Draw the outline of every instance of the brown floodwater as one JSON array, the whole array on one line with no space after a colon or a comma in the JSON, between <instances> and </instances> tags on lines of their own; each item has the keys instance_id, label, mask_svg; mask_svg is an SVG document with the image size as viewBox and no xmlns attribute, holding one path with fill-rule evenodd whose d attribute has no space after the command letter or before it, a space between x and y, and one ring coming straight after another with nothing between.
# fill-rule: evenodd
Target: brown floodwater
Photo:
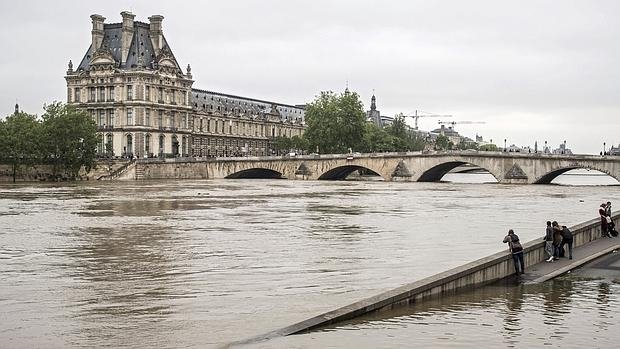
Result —
<instances>
[{"instance_id":1,"label":"brown floodwater","mask_svg":"<svg viewBox=\"0 0 620 349\"><path fill-rule=\"evenodd\" d=\"M512 228L526 241L543 235L545 221L551 218L569 226L595 217L599 202L620 198L620 186L499 185L490 184L291 181L279 180L209 180L197 181L92 182L57 184L1 184L0 194L0 348L92 348L192 348L215 347L276 329L328 310L505 249L501 241L507 229ZM458 304L460 300L438 305L437 311L423 314L428 324L424 329L433 333L460 333L470 327L447 325L465 316L474 319L488 312L487 302L505 304L475 322L503 323L502 314L515 302L522 304L513 317L545 318L532 310L540 304L529 299L539 299L544 308L545 290L500 291L471 302L471 309ZM410 330L386 332L393 339L365 347L398 347L413 340L419 328L408 317L423 316L414 314L324 332L328 346L344 347L372 334L376 328L401 328ZM578 307L583 298L596 298L599 283L571 281L571 294L583 296L567 303L576 319L584 319L584 326L607 323L610 312L618 312L616 285L608 284L608 312L597 311L595 307ZM298 337L300 342L263 342L261 347L317 346ZM620 341L619 331L606 331L605 335ZM515 326L515 344L525 338ZM550 338L543 334L535 346L543 346ZM565 292L548 283L549 292ZM480 331L484 339L494 336Z\"/></svg>"}]
</instances>

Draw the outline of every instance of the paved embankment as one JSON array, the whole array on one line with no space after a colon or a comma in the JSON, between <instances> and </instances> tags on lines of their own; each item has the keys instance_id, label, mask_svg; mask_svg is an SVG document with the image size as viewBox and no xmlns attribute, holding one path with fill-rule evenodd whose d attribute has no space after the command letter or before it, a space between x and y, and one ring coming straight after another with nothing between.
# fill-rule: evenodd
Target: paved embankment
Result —
<instances>
[{"instance_id":1,"label":"paved embankment","mask_svg":"<svg viewBox=\"0 0 620 349\"><path fill-rule=\"evenodd\" d=\"M388 291L377 295L319 315L301 322L246 340L229 344L231 346L299 333L351 319L371 312L385 310L418 302L426 298L460 290L479 287L499 280L515 274L514 265L510 254L505 248L503 251L435 275ZM545 263L544 241L540 238L523 244L526 269L525 282L540 282L552 278L582 265L619 247L620 238L601 238L600 225L600 219L596 218L569 228L573 231L574 243L574 260L565 259L552 263ZM620 219L620 214L613 216L616 225ZM503 236L498 236L499 245Z\"/></svg>"},{"instance_id":2,"label":"paved embankment","mask_svg":"<svg viewBox=\"0 0 620 349\"><path fill-rule=\"evenodd\" d=\"M620 238L601 238L574 249L572 260L568 259L568 251L566 251L566 257L551 263L541 262L535 265L531 266L523 277L523 281L527 284L543 282L549 280L581 266L616 250L620 249Z\"/></svg>"}]
</instances>

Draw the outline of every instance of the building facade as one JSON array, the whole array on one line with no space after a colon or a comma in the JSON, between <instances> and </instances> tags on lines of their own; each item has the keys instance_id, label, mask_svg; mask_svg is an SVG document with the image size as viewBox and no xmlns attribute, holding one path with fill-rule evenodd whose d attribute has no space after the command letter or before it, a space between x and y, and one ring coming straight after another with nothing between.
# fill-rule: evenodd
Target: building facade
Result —
<instances>
[{"instance_id":1,"label":"building facade","mask_svg":"<svg viewBox=\"0 0 620 349\"><path fill-rule=\"evenodd\" d=\"M133 13L121 12L122 22L106 24L105 18L99 15L92 15L91 45L75 70L70 60L65 79L67 83L67 102L88 111L97 124L102 138L97 152L103 156L126 157L231 156L270 155L273 137L281 136L302 136L304 128L304 107L266 101L192 88L194 83L189 63L184 73L172 52L162 30L163 17L158 15L149 17L149 23L135 21Z\"/></svg>"}]
</instances>

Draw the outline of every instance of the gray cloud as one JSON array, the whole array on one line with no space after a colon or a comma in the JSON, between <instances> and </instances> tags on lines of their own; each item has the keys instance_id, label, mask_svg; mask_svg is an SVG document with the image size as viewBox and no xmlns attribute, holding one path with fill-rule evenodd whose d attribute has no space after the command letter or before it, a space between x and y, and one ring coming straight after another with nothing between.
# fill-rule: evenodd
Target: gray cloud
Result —
<instances>
[{"instance_id":1,"label":"gray cloud","mask_svg":"<svg viewBox=\"0 0 620 349\"><path fill-rule=\"evenodd\" d=\"M616 116L620 111L620 70L616 67L620 57L620 29L614 17L620 11L620 4L614 1L432 1L228 1L190 2L146 1L142 2L108 1L104 3L70 2L25 1L0 4L0 16L5 29L0 32L0 44L4 53L0 58L0 114L9 114L17 98L24 111L41 113L42 103L65 99L66 87L63 77L68 59L79 62L90 43L90 13L100 13L110 23L120 21L120 10L131 10L141 22L154 13L164 15L164 32L182 66L192 63L195 87L291 103L309 102L320 90L342 90L347 80L351 89L359 92L367 105L374 88L381 112L388 115L420 109L455 116L453 120L485 120L485 125L463 125L456 128L466 135L482 134L486 139L523 145L546 141L556 145L566 139L569 146L580 152L600 152L603 142L620 144L620 122ZM422 128L435 128L437 119L421 120Z\"/></svg>"}]
</instances>

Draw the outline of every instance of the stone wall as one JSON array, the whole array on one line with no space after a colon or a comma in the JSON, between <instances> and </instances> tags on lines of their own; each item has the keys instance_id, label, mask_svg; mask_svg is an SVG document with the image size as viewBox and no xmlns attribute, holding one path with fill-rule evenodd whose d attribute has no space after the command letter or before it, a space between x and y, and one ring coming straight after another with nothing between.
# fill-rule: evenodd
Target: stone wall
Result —
<instances>
[{"instance_id":1,"label":"stone wall","mask_svg":"<svg viewBox=\"0 0 620 349\"><path fill-rule=\"evenodd\" d=\"M52 173L52 165L37 165L35 166L26 168L18 171L16 177L16 181L21 182L25 182L40 181L47 180L53 178ZM13 182L13 170L12 165L0 164L0 182Z\"/></svg>"},{"instance_id":2,"label":"stone wall","mask_svg":"<svg viewBox=\"0 0 620 349\"><path fill-rule=\"evenodd\" d=\"M47 181L66 180L70 179L64 173L57 176L53 176L52 165L37 165L21 170L16 177L16 181L21 182ZM114 160L110 161L106 161L98 162L96 167L87 172L83 169L80 171L78 179L85 180L96 180L103 176L107 175L127 162L129 160ZM0 164L0 182L13 182L12 171L12 165Z\"/></svg>"}]
</instances>

